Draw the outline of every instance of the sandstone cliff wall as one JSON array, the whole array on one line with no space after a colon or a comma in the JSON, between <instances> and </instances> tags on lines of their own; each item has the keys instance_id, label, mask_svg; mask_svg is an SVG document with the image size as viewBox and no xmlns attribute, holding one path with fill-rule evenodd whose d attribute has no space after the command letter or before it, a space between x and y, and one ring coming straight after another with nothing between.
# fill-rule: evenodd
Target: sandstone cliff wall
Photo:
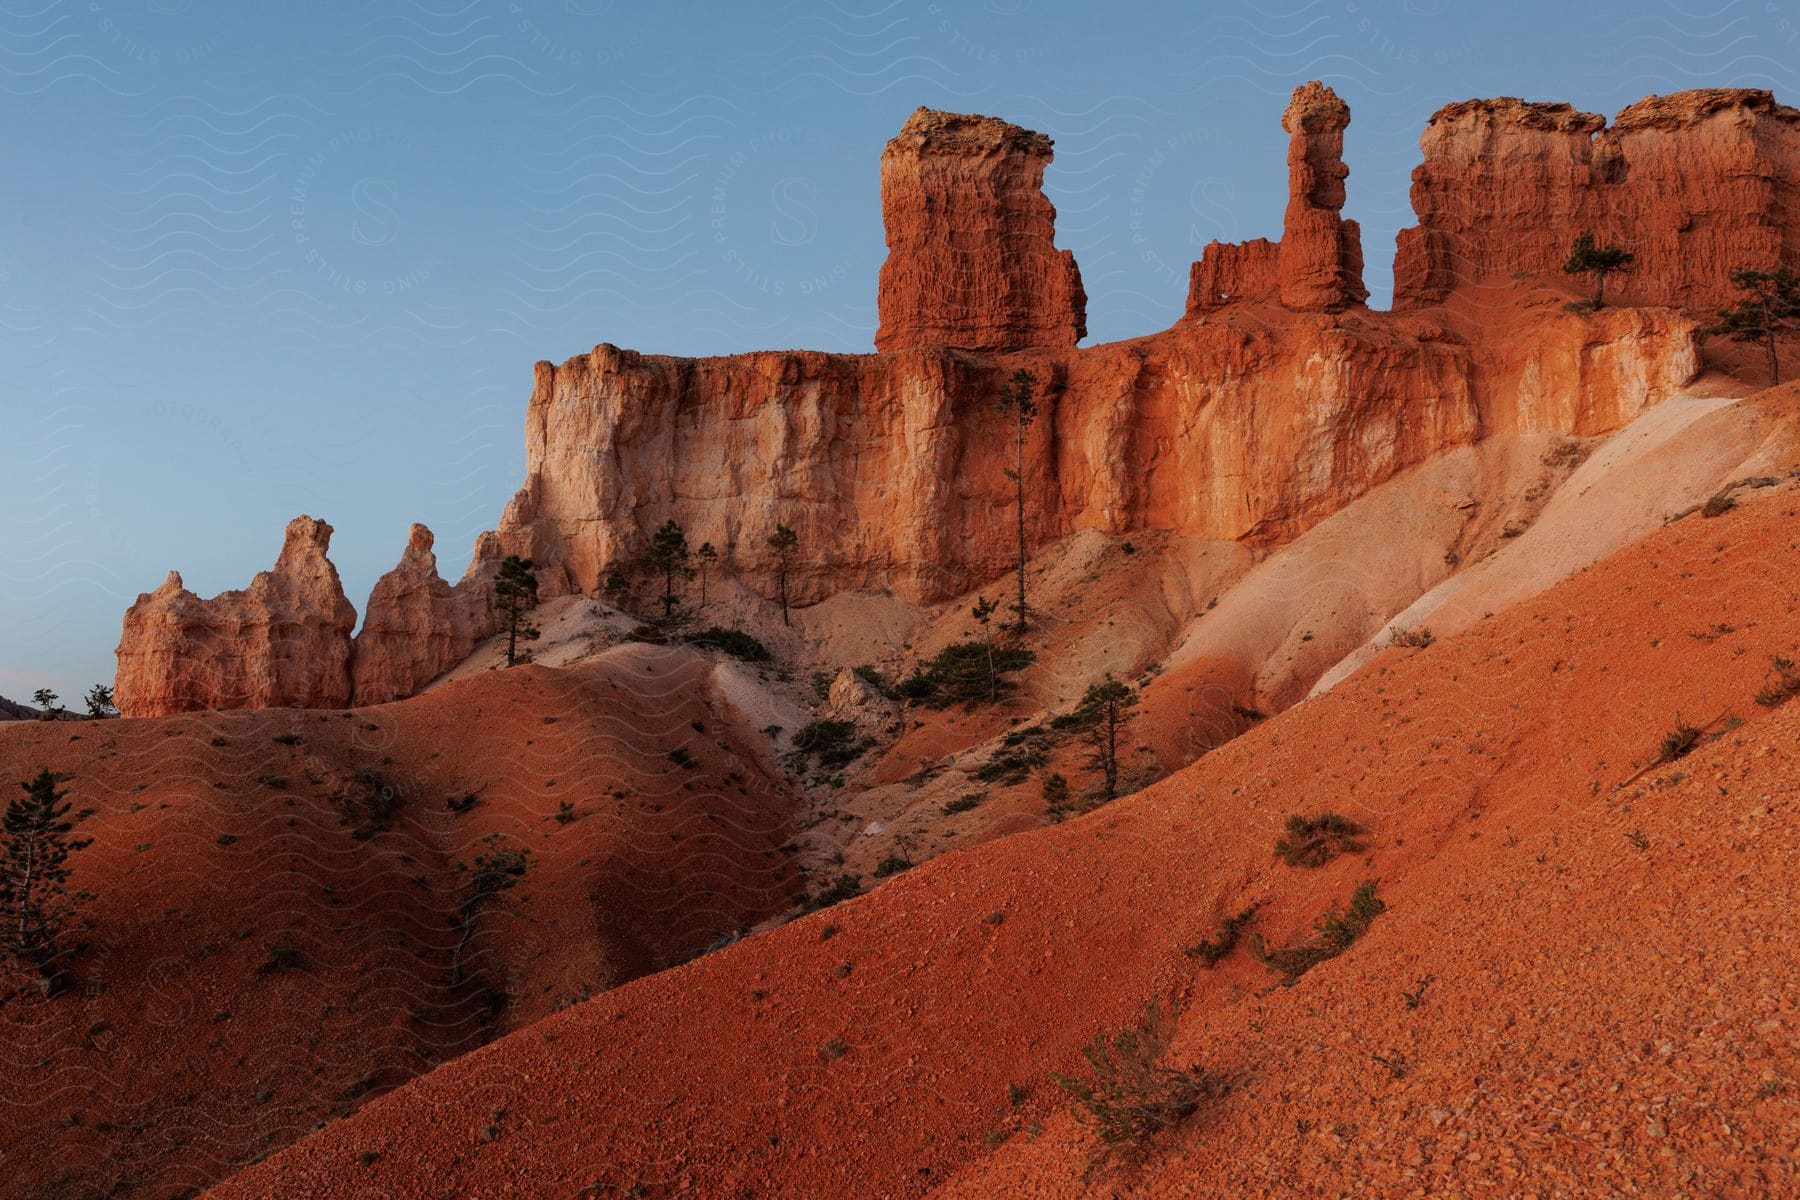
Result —
<instances>
[{"instance_id":1,"label":"sandstone cliff wall","mask_svg":"<svg viewBox=\"0 0 1800 1200\"><path fill-rule=\"evenodd\" d=\"M487 595L499 559L514 552L538 562L542 594L598 593L609 566L630 561L668 518L719 549L722 567L767 596L776 590L767 538L780 522L801 538L791 595L802 605L848 589L883 589L928 604L1004 575L1012 559L1009 432L994 399L1016 368L1038 377L1043 410L1027 441L1028 537L1037 546L1078 530L1160 529L1269 546L1290 539L1397 473L1445 450L1507 432L1607 433L1681 388L1698 370L1696 321L1671 307L1617 307L1585 315L1513 278L1555 271L1576 231L1614 213L1644 264L1634 285L1689 309L1714 303L1726 265L1791 252L1800 233L1792 181L1795 114L1756 92L1706 92L1651 99L1624 111L1612 128L1567 106L1491 100L1448 107L1434 118L1414 187L1422 224L1400 238L1401 310L1367 312L1356 224L1343 219L1345 105L1317 83L1297 88L1285 114L1291 192L1281 241L1210 246L1195 270L1188 317L1161 334L1079 350L1085 307L1073 258L1054 248L1054 214L1040 187L1050 139L999 121L919 110L883 154L883 199L891 253L881 272L881 354L770 352L700 359L642 355L605 344L561 364L538 363L526 415L527 479L454 588L438 576L429 532L416 525L401 563L374 588L361 636L325 554L330 527L303 517L291 525L280 563L245 590L202 602L172 578L130 609L119 648L118 700L128 715L217 707L375 703L413 693L493 630ZM1485 289L1478 310L1430 301L1475 284Z\"/></svg>"},{"instance_id":2,"label":"sandstone cliff wall","mask_svg":"<svg viewBox=\"0 0 1800 1200\"><path fill-rule=\"evenodd\" d=\"M1615 303L1673 305L1704 313L1735 298L1727 276L1736 267L1768 267L1800 259L1800 112L1776 102L1767 90L1701 89L1641 100L1620 112L1613 123L1565 104L1529 103L1511 98L1454 103L1434 113L1421 139L1424 161L1413 173L1412 200L1420 222L1397 237L1395 308L1436 304L1457 288L1506 288L1532 276L1557 276L1574 240L1585 230L1638 254L1635 270L1608 283Z\"/></svg>"}]
</instances>

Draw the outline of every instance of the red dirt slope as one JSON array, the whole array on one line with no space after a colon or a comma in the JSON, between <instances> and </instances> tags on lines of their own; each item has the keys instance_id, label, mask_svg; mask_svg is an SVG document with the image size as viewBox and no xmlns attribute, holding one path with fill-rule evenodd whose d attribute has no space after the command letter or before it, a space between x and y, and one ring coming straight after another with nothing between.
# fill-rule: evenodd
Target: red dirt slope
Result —
<instances>
[{"instance_id":1,"label":"red dirt slope","mask_svg":"<svg viewBox=\"0 0 1800 1200\"><path fill-rule=\"evenodd\" d=\"M1077 1066L1080 1043L1172 992L1185 1006L1175 1054L1235 1078L1227 1098L1172 1136L1147 1178L1159 1195L1577 1194L1588 1187L1652 1194L1772 1195L1794 1187L1795 1024L1796 808L1788 789L1796 714L1757 706L1771 653L1800 658L1800 493L1771 487L1718 520L1689 517L1529 602L1423 650L1389 650L1340 687L1263 724L1175 777L1075 822L940 857L864 897L574 1007L434 1071L216 1189L217 1198L496 1195L919 1196L955 1180L946 1195L1079 1194L1084 1147L1047 1072ZM1241 953L1213 971L1181 953L1251 901L1264 901L1257 929L1277 946L1306 935L1319 914L1371 877L1390 906L1364 941L1283 990ZM1343 811L1371 828L1369 851L1310 871L1281 866L1269 849L1289 812ZM1618 791L1684 718L1723 731L1734 716L1750 722L1683 765ZM1396 994L1435 974L1416 1012ZM1407 1063L1395 1080L1372 1054Z\"/></svg>"},{"instance_id":2,"label":"red dirt slope","mask_svg":"<svg viewBox=\"0 0 1800 1200\"><path fill-rule=\"evenodd\" d=\"M529 667L483 675L401 703L355 711L264 710L89 723L21 723L0 735L0 779L17 780L49 765L78 804L98 810L82 829L95 843L76 857L73 885L93 891L91 947L75 962L76 993L50 1002L19 996L0 1008L0 1105L9 1128L1 1196L173 1196L194 1192L413 1075L575 1000L692 956L786 905L791 891L779 856L794 801L760 764L762 754L708 706L710 664L690 653L637 647L566 672ZM480 910L457 977L458 918L473 861L491 834L531 856L524 879ZM374 815L378 794L371 771L398 796L387 819Z\"/></svg>"}]
</instances>

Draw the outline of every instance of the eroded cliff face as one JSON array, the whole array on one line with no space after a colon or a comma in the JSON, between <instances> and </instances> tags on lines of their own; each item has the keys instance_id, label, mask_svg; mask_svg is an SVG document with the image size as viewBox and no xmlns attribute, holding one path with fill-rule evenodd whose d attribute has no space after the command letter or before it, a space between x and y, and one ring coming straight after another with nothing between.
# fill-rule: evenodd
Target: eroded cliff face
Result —
<instances>
[{"instance_id":1,"label":"eroded cliff face","mask_svg":"<svg viewBox=\"0 0 1800 1200\"><path fill-rule=\"evenodd\" d=\"M1055 211L1042 189L1043 172L1053 157L1051 138L991 117L954 114L919 108L887 144L881 159L882 208L889 254L879 273L877 349L888 352L926 345L995 352L1037 347L1071 348L1086 333L1085 294L1073 253L1054 247Z\"/></svg>"},{"instance_id":2,"label":"eroded cliff face","mask_svg":"<svg viewBox=\"0 0 1800 1200\"><path fill-rule=\"evenodd\" d=\"M879 589L930 604L1002 576L1013 564L1009 427L995 404L1000 386L1021 367L1039 379L1042 410L1026 442L1028 541L1037 547L1076 531L1158 529L1269 546L1285 542L1415 463L1497 433L1605 434L1677 391L1698 371L1697 321L1674 307L1570 311L1564 292L1513 285L1520 263L1560 269L1568 233L1589 223L1595 195L1675 193L1709 205L1669 224L1665 205L1620 206L1673 240L1638 240L1642 278L1674 270L1667 295L1688 305L1713 298L1707 268L1675 261L1690 252L1715 261L1792 248L1799 223L1784 165L1795 119L1760 93L1688 93L1631 106L1610 131L1568 106L1475 101L1438 114L1417 180L1422 227L1401 238L1404 306L1392 314L1365 310L1357 226L1343 219L1345 105L1324 86L1306 84L1288 105L1290 193L1281 241L1207 247L1184 320L1156 335L1079 350L1084 306L1072 257L1054 249L1053 213L1040 188L1050 140L1000 121L919 110L882 156L890 257L882 269L880 354L769 352L699 359L644 355L604 344L559 365L538 362L526 417L527 479L454 588L438 577L429 532L416 525L402 562L378 584L352 655L352 613L323 554L330 527L301 518L279 565L246 590L203 602L171 581L132 607L119 650L118 698L128 715L263 704L377 703L417 691L495 628L486 602L500 558L516 553L538 563L541 594L599 593L609 567L630 563L666 519L719 549L719 568L769 597L777 587L768 536L782 523L800 535L790 594L801 605L850 589ZM1486 282L1480 305L1426 303L1471 279Z\"/></svg>"},{"instance_id":3,"label":"eroded cliff face","mask_svg":"<svg viewBox=\"0 0 1800 1200\"><path fill-rule=\"evenodd\" d=\"M273 570L259 573L248 588L203 600L187 589L174 571L156 591L141 595L126 614L119 648L114 700L124 716L143 716L204 709L295 706L336 708L351 700L350 637L357 616L327 555L332 527L323 521L301 515L288 524L282 549Z\"/></svg>"},{"instance_id":4,"label":"eroded cliff face","mask_svg":"<svg viewBox=\"0 0 1800 1200\"><path fill-rule=\"evenodd\" d=\"M1704 313L1734 298L1728 274L1737 267L1771 267L1800 255L1800 114L1759 89L1700 89L1642 100L1622 110L1609 128L1603 117L1561 104L1529 103L1513 98L1461 102L1438 110L1420 139L1425 161L1415 170L1411 197L1420 222L1397 237L1395 308L1419 307L1443 301L1456 288L1510 288L1522 277L1557 276L1573 242L1585 230L1637 254L1635 269L1608 284L1615 303L1673 305Z\"/></svg>"}]
</instances>

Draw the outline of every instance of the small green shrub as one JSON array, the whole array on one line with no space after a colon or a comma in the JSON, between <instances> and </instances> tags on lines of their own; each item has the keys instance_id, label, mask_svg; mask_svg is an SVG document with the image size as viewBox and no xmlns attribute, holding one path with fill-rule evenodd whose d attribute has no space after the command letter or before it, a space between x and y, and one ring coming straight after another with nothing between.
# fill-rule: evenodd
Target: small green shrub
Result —
<instances>
[{"instance_id":1,"label":"small green shrub","mask_svg":"<svg viewBox=\"0 0 1800 1200\"><path fill-rule=\"evenodd\" d=\"M719 626L712 626L686 637L690 645L716 649L732 657L749 662L769 662L772 656L765 644L755 637L740 630Z\"/></svg>"},{"instance_id":2,"label":"small green shrub","mask_svg":"<svg viewBox=\"0 0 1800 1200\"><path fill-rule=\"evenodd\" d=\"M1251 905L1236 915L1225 919L1213 936L1184 949L1184 954L1199 959L1206 967L1214 966L1225 957L1237 946L1243 931L1252 921L1260 906L1260 902Z\"/></svg>"},{"instance_id":3,"label":"small green shrub","mask_svg":"<svg viewBox=\"0 0 1800 1200\"><path fill-rule=\"evenodd\" d=\"M871 665L863 664L852 668L853 674L871 687L880 694L886 696L889 690L887 682L882 675L880 671Z\"/></svg>"},{"instance_id":4,"label":"small green shrub","mask_svg":"<svg viewBox=\"0 0 1800 1200\"><path fill-rule=\"evenodd\" d=\"M999 752L974 772L973 777L978 781L986 783L1016 784L1024 781L1031 771L1046 762L1046 755L1042 750L1030 747Z\"/></svg>"},{"instance_id":5,"label":"small green shrub","mask_svg":"<svg viewBox=\"0 0 1800 1200\"><path fill-rule=\"evenodd\" d=\"M902 872L911 868L915 865L911 859L903 855L895 853L890 853L873 869L872 873L875 878L885 878Z\"/></svg>"},{"instance_id":6,"label":"small green shrub","mask_svg":"<svg viewBox=\"0 0 1800 1200\"><path fill-rule=\"evenodd\" d=\"M1776 707L1800 692L1800 672L1796 672L1794 661L1778 655L1771 657L1770 673L1774 676L1754 698L1757 703L1765 707Z\"/></svg>"},{"instance_id":7,"label":"small green shrub","mask_svg":"<svg viewBox=\"0 0 1800 1200\"><path fill-rule=\"evenodd\" d=\"M828 719L811 722L796 732L792 740L793 754L801 760L816 758L822 767L846 766L874 746L873 739L858 739L856 725L849 721Z\"/></svg>"},{"instance_id":8,"label":"small green shrub","mask_svg":"<svg viewBox=\"0 0 1800 1200\"><path fill-rule=\"evenodd\" d=\"M1675 729L1664 735L1660 748L1659 763L1667 763L1675 761L1690 753L1698 746L1701 736L1701 730L1687 724L1678 715Z\"/></svg>"},{"instance_id":9,"label":"small green shrub","mask_svg":"<svg viewBox=\"0 0 1800 1200\"><path fill-rule=\"evenodd\" d=\"M1005 677L1030 665L1036 659L1033 652L1018 645L991 647L993 679L989 676L990 647L979 640L949 644L929 661L915 665L913 673L895 686L894 693L900 698L940 707L956 701L972 702L991 698L996 679L1003 689Z\"/></svg>"},{"instance_id":10,"label":"small green shrub","mask_svg":"<svg viewBox=\"0 0 1800 1200\"><path fill-rule=\"evenodd\" d=\"M1287 818L1285 833L1277 840L1274 851L1288 866L1320 867L1337 855L1360 852L1365 847L1356 837L1365 831L1358 824L1334 812L1327 812L1308 818L1295 813Z\"/></svg>"},{"instance_id":11,"label":"small green shrub","mask_svg":"<svg viewBox=\"0 0 1800 1200\"><path fill-rule=\"evenodd\" d=\"M984 795L980 793L969 793L947 802L941 808L943 815L950 816L971 810L979 805L984 800Z\"/></svg>"},{"instance_id":12,"label":"small green shrub","mask_svg":"<svg viewBox=\"0 0 1800 1200\"><path fill-rule=\"evenodd\" d=\"M1413 630L1394 629L1390 635L1390 645L1397 647L1424 648L1434 643L1435 637L1428 628L1421 627Z\"/></svg>"},{"instance_id":13,"label":"small green shrub","mask_svg":"<svg viewBox=\"0 0 1800 1200\"><path fill-rule=\"evenodd\" d=\"M1183 1120L1220 1089L1218 1083L1200 1068L1174 1068L1164 1064L1172 1028L1161 1008L1160 998L1152 997L1141 1021L1111 1034L1100 1033L1082 1050L1093 1075L1089 1080L1052 1072L1051 1080L1070 1095L1075 1104L1077 1119L1094 1130L1100 1140L1090 1164L1090 1171L1114 1163L1129 1165L1141 1161L1155 1135Z\"/></svg>"},{"instance_id":14,"label":"small green shrub","mask_svg":"<svg viewBox=\"0 0 1800 1200\"><path fill-rule=\"evenodd\" d=\"M861 894L862 890L861 876L842 874L817 893L802 899L802 908L808 912L817 911L832 906Z\"/></svg>"},{"instance_id":15,"label":"small green shrub","mask_svg":"<svg viewBox=\"0 0 1800 1200\"><path fill-rule=\"evenodd\" d=\"M1270 949L1259 935L1252 934L1251 948L1256 957L1271 969L1284 975L1290 983L1318 964L1339 955L1365 933L1373 920L1385 910L1386 904L1376 895L1377 883L1371 880L1361 884L1356 888L1346 909L1340 911L1335 905L1317 922L1317 934L1307 941L1293 946Z\"/></svg>"}]
</instances>

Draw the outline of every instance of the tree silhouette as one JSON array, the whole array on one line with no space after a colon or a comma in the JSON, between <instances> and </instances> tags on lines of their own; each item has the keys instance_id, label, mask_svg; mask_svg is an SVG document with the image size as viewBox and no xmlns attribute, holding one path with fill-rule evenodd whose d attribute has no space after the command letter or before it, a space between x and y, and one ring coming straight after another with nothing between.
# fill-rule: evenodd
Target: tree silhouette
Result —
<instances>
[{"instance_id":1,"label":"tree silhouette","mask_svg":"<svg viewBox=\"0 0 1800 1200\"><path fill-rule=\"evenodd\" d=\"M1630 269L1635 262L1635 254L1615 245L1599 247L1593 232L1584 232L1578 237L1564 266L1564 272L1573 275L1593 275L1596 285L1593 306L1596 310L1604 306L1604 291L1607 275Z\"/></svg>"},{"instance_id":2,"label":"tree silhouette","mask_svg":"<svg viewBox=\"0 0 1800 1200\"><path fill-rule=\"evenodd\" d=\"M57 789L57 778L46 768L31 780L20 785L25 795L9 802L0 829L5 839L0 861L0 919L4 920L0 944L18 967L39 973L51 995L59 991L65 974L62 963L73 950L63 939L75 923L77 896L71 897L67 888L69 855L92 841L69 836L80 816L71 816L67 795Z\"/></svg>"},{"instance_id":3,"label":"tree silhouette","mask_svg":"<svg viewBox=\"0 0 1800 1200\"><path fill-rule=\"evenodd\" d=\"M1016 604L1017 630L1021 634L1027 629L1028 613L1026 590L1026 568L1027 552L1025 506L1024 462L1023 455L1026 433L1038 414L1039 408L1035 401L1036 379L1030 372L1020 369L1014 373L1009 385L1001 389L997 407L1002 413L1011 415L1014 423L1015 463L1005 474L1015 483L1018 587Z\"/></svg>"},{"instance_id":4,"label":"tree silhouette","mask_svg":"<svg viewBox=\"0 0 1800 1200\"><path fill-rule=\"evenodd\" d=\"M699 563L698 572L701 592L700 607L704 609L707 603L707 577L709 568L715 564L718 557L717 552L710 541L702 543L695 554Z\"/></svg>"},{"instance_id":5,"label":"tree silhouette","mask_svg":"<svg viewBox=\"0 0 1800 1200\"><path fill-rule=\"evenodd\" d=\"M677 577L684 580L692 577L694 572L689 565L690 551L682 525L670 518L652 536L650 544L641 559L645 569L662 575L664 583L662 602L665 622L672 618L679 603L675 588Z\"/></svg>"},{"instance_id":6,"label":"tree silhouette","mask_svg":"<svg viewBox=\"0 0 1800 1200\"><path fill-rule=\"evenodd\" d=\"M777 556L778 583L784 626L790 625L789 608L788 578L792 557L798 546L798 535L789 527L778 523L775 532L768 539L768 543L774 550Z\"/></svg>"},{"instance_id":7,"label":"tree silhouette","mask_svg":"<svg viewBox=\"0 0 1800 1200\"><path fill-rule=\"evenodd\" d=\"M114 702L112 686L97 683L89 690L84 698L90 718L99 719L118 715Z\"/></svg>"},{"instance_id":8,"label":"tree silhouette","mask_svg":"<svg viewBox=\"0 0 1800 1200\"><path fill-rule=\"evenodd\" d=\"M979 595L977 601L972 610L972 615L981 628L981 639L986 651L987 669L987 691L990 699L997 697L999 677L997 669L991 626L991 620L998 607L998 600L991 600Z\"/></svg>"},{"instance_id":9,"label":"tree silhouette","mask_svg":"<svg viewBox=\"0 0 1800 1200\"><path fill-rule=\"evenodd\" d=\"M56 692L48 688L39 688L33 694L33 700L41 709L39 720L54 720L61 711L57 703L59 698Z\"/></svg>"},{"instance_id":10,"label":"tree silhouette","mask_svg":"<svg viewBox=\"0 0 1800 1200\"><path fill-rule=\"evenodd\" d=\"M518 649L518 642L536 640L542 632L528 620L528 614L537 605L538 583L532 561L512 554L504 559L499 567L493 587L492 607L506 635L506 666L511 667L522 661L529 661L530 655Z\"/></svg>"},{"instance_id":11,"label":"tree silhouette","mask_svg":"<svg viewBox=\"0 0 1800 1200\"><path fill-rule=\"evenodd\" d=\"M1701 331L1708 335L1727 335L1737 342L1761 346L1766 350L1773 384L1780 384L1779 341L1800 330L1800 277L1784 265L1772 271L1748 269L1733 270L1731 283L1747 295L1735 305L1719 309L1717 321Z\"/></svg>"},{"instance_id":12,"label":"tree silhouette","mask_svg":"<svg viewBox=\"0 0 1800 1200\"><path fill-rule=\"evenodd\" d=\"M1089 686L1081 706L1082 715L1093 722L1087 735L1094 752L1088 764L1102 772L1104 782L1105 800L1114 799L1118 792L1119 770L1118 740L1120 731L1132 718L1138 695L1131 685L1115 680L1109 672L1103 682Z\"/></svg>"}]
</instances>

